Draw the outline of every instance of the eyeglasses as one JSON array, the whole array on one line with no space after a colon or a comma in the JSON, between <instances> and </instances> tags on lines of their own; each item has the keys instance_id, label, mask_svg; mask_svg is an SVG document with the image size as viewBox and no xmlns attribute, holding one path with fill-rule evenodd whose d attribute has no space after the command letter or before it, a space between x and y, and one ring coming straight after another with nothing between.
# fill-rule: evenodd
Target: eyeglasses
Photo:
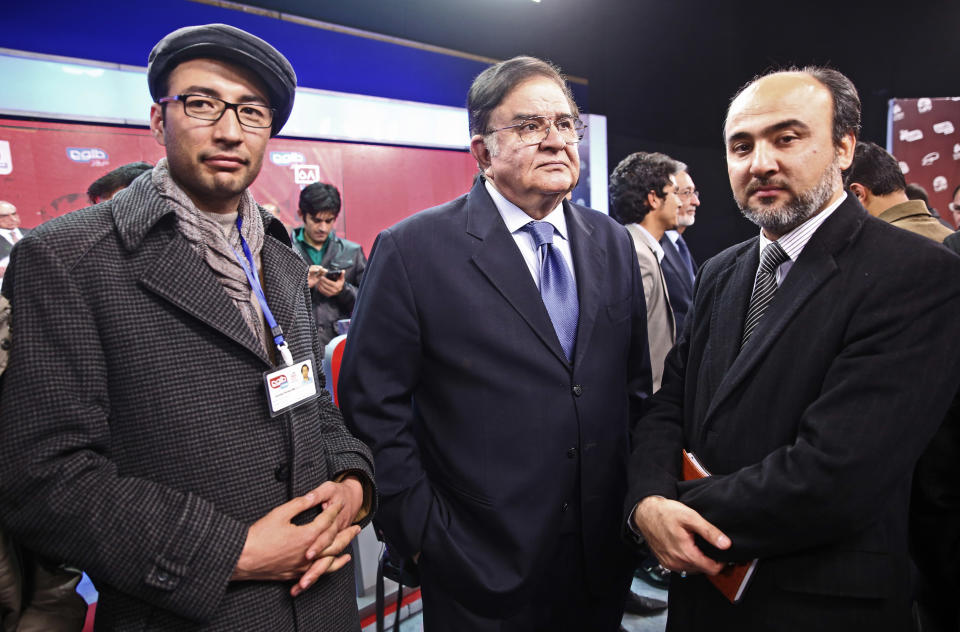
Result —
<instances>
[{"instance_id":1,"label":"eyeglasses","mask_svg":"<svg viewBox=\"0 0 960 632\"><path fill-rule=\"evenodd\" d=\"M689 198L693 196L699 198L700 193L696 190L692 189L684 189L677 192L678 195L683 198Z\"/></svg>"},{"instance_id":2,"label":"eyeglasses","mask_svg":"<svg viewBox=\"0 0 960 632\"><path fill-rule=\"evenodd\" d=\"M555 127L560 137L568 144L575 144L581 141L587 126L578 118L571 116L561 116L554 119L537 116L523 119L519 123L488 131L485 135L510 129L516 129L522 142L529 144L539 144L547 138L551 125Z\"/></svg>"},{"instance_id":3,"label":"eyeglasses","mask_svg":"<svg viewBox=\"0 0 960 632\"><path fill-rule=\"evenodd\" d=\"M158 98L158 103L167 103L177 101L183 103L184 113L189 117L210 121L218 121L228 109L234 110L241 125L252 128L268 128L272 126L275 109L264 105L249 103L234 104L212 96L196 94L182 94Z\"/></svg>"}]
</instances>

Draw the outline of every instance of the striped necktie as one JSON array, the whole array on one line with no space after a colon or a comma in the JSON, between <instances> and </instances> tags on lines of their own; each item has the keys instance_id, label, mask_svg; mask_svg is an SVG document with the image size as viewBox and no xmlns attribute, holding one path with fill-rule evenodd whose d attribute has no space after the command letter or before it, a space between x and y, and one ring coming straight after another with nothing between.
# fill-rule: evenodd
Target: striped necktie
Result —
<instances>
[{"instance_id":1,"label":"striped necktie","mask_svg":"<svg viewBox=\"0 0 960 632\"><path fill-rule=\"evenodd\" d=\"M763 316L767 307L772 300L778 288L776 281L776 269L790 258L778 243L774 241L767 245L762 252L760 265L756 275L753 291L747 313L741 345L742 349Z\"/></svg>"}]
</instances>

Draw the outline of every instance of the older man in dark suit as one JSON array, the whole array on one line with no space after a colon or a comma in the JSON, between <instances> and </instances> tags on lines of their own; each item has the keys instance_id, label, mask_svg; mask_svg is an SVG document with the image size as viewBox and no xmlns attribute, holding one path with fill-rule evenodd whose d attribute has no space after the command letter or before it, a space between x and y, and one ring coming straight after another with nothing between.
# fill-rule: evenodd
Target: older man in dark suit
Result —
<instances>
[{"instance_id":1,"label":"older man in dark suit","mask_svg":"<svg viewBox=\"0 0 960 632\"><path fill-rule=\"evenodd\" d=\"M563 200L578 180L581 125L571 93L555 68L540 60L520 56L491 67L476 77L468 98L472 152L482 172L469 194L418 214L383 232L376 242L357 302L338 387L347 424L373 448L382 493L378 525L397 552L420 560L426 631L519 630L617 630L635 559L621 541L620 503L625 492L629 427L651 386L641 276L627 231L605 215Z\"/></svg>"},{"instance_id":2,"label":"older man in dark suit","mask_svg":"<svg viewBox=\"0 0 960 632\"><path fill-rule=\"evenodd\" d=\"M110 201L52 220L23 239L16 249L4 289L13 309L13 346L0 408L0 517L25 546L87 570L100 592L96 621L97 630L312 630L343 631L360 629L348 556L341 553L360 528L353 523L369 513L374 494L370 452L347 432L327 393L300 378L300 367L320 358L320 348L309 310L306 266L292 250L284 227L256 204L247 188L259 172L268 139L281 129L291 110L296 78L287 60L265 41L227 25L210 25L176 30L157 44L150 56L151 129L167 156Z\"/></svg>"},{"instance_id":3,"label":"older man in dark suit","mask_svg":"<svg viewBox=\"0 0 960 632\"><path fill-rule=\"evenodd\" d=\"M841 187L841 170L851 163L859 121L859 99L850 80L834 70L812 68L769 74L749 84L731 103L725 129L728 170L734 195L744 214L762 228L760 236L723 252L701 267L687 333L668 357L663 386L635 431L629 500L631 520L664 565L675 572L669 602L668 630L842 630L901 631L911 629L911 568L907 547L907 511L912 467L946 411L960 379L954 332L942 325L960 313L960 260L929 240L900 230L872 217ZM726 562L746 562L760 560L739 604L731 604L701 573L716 574ZM713 476L683 482L680 453L685 449L693 453Z\"/></svg>"}]
</instances>

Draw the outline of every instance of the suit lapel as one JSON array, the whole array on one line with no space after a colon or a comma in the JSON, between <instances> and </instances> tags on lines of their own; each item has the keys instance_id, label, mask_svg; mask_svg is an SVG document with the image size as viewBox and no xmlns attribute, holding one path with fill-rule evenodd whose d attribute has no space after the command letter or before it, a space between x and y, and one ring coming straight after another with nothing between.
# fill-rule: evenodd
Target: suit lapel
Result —
<instances>
[{"instance_id":1,"label":"suit lapel","mask_svg":"<svg viewBox=\"0 0 960 632\"><path fill-rule=\"evenodd\" d=\"M667 235L660 242L665 254L663 264L664 267L669 267L674 276L679 279L679 282L685 286L692 295L693 286L685 265L676 247Z\"/></svg>"},{"instance_id":2,"label":"suit lapel","mask_svg":"<svg viewBox=\"0 0 960 632\"><path fill-rule=\"evenodd\" d=\"M757 250L758 238L754 238L743 247L734 261L728 268L718 274L712 312L710 316L710 354L705 367L707 372L705 382L700 387L706 387L713 392L708 414L715 408L721 392L725 388L732 365L737 358L747 310L759 261Z\"/></svg>"},{"instance_id":3,"label":"suit lapel","mask_svg":"<svg viewBox=\"0 0 960 632\"><path fill-rule=\"evenodd\" d=\"M179 232L175 232L165 249L160 250L152 263L146 266L140 282L147 289L241 345L269 364L269 360L260 344L223 288L207 265Z\"/></svg>"},{"instance_id":4,"label":"suit lapel","mask_svg":"<svg viewBox=\"0 0 960 632\"><path fill-rule=\"evenodd\" d=\"M834 256L857 235L866 213L851 195L819 228L806 245L777 292L747 343L733 361L713 397L705 418L707 420L717 408L743 381L770 350L784 329L816 292L839 269ZM735 343L738 348L753 281L751 277L746 301L737 311L739 328L719 331L730 331L727 344ZM750 256L746 257L752 265L753 277L760 262L756 240L751 240ZM731 293L742 297L744 277L740 276Z\"/></svg>"},{"instance_id":5,"label":"suit lapel","mask_svg":"<svg viewBox=\"0 0 960 632\"><path fill-rule=\"evenodd\" d=\"M580 362L587 350L587 345L594 327L601 302L600 292L604 284L599 281L603 276L603 263L606 252L593 237L591 228L583 218L584 211L564 201L564 209L577 283L579 307L579 318L577 338L574 354L574 364Z\"/></svg>"},{"instance_id":6,"label":"suit lapel","mask_svg":"<svg viewBox=\"0 0 960 632\"><path fill-rule=\"evenodd\" d=\"M475 264L497 290L518 313L550 350L565 364L569 364L535 283L528 273L526 264L512 236L507 230L492 200L486 190L482 178L478 180L468 196L466 208L467 218L467 233L479 240L472 257Z\"/></svg>"},{"instance_id":7,"label":"suit lapel","mask_svg":"<svg viewBox=\"0 0 960 632\"><path fill-rule=\"evenodd\" d=\"M114 221L123 244L129 251L147 259L142 266L143 272L139 280L143 287L247 349L269 365L269 358L214 274L181 234L176 229L173 209L158 193L149 175L137 179L131 186L117 194L113 202Z\"/></svg>"}]
</instances>

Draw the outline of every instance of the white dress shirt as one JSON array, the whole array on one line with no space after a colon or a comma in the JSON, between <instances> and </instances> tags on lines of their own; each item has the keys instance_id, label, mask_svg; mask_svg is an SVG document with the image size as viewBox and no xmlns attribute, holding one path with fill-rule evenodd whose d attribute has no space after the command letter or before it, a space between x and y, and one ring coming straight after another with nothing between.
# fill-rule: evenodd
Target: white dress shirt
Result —
<instances>
[{"instance_id":1,"label":"white dress shirt","mask_svg":"<svg viewBox=\"0 0 960 632\"><path fill-rule=\"evenodd\" d=\"M806 245L820 226L839 206L848 196L844 191L840 198L835 202L778 239L777 241L790 258L778 267L776 277L776 282L779 287ZM764 247L773 242L765 237L761 229L759 244L761 258Z\"/></svg>"},{"instance_id":2,"label":"white dress shirt","mask_svg":"<svg viewBox=\"0 0 960 632\"><path fill-rule=\"evenodd\" d=\"M500 215L518 247L538 288L540 287L540 269L541 265L540 252L536 246L532 235L522 227L534 220L521 209L504 197L489 181L485 181L485 186L495 204ZM561 200L560 204L549 213L542 221L551 223L555 228L553 244L564 260L575 282L576 276L572 263L572 253Z\"/></svg>"}]
</instances>

